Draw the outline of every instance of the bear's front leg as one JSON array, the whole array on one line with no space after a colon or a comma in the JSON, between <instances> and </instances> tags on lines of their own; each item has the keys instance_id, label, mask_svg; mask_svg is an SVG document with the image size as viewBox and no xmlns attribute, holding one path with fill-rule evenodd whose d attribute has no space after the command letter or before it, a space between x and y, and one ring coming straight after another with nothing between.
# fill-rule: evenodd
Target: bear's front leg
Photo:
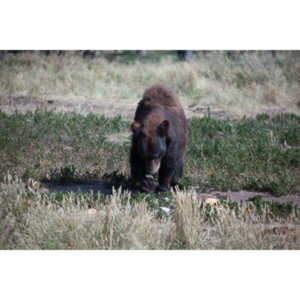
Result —
<instances>
[{"instance_id":1,"label":"bear's front leg","mask_svg":"<svg viewBox=\"0 0 300 300\"><path fill-rule=\"evenodd\" d=\"M166 192L169 190L176 168L176 160L172 155L168 155L162 159L161 164L159 171L159 185L156 190L158 192Z\"/></svg>"},{"instance_id":2,"label":"bear's front leg","mask_svg":"<svg viewBox=\"0 0 300 300\"><path fill-rule=\"evenodd\" d=\"M146 175L145 166L144 161L139 158L135 153L134 151L131 151L130 159L131 175L131 176L137 184L138 188L143 192L155 192L157 186L157 182L152 178L148 178Z\"/></svg>"},{"instance_id":3,"label":"bear's front leg","mask_svg":"<svg viewBox=\"0 0 300 300\"><path fill-rule=\"evenodd\" d=\"M140 181L144 178L145 172L144 164L143 163L139 158L135 151L132 149L131 148L130 157L130 166L131 176L134 180L139 182Z\"/></svg>"}]
</instances>

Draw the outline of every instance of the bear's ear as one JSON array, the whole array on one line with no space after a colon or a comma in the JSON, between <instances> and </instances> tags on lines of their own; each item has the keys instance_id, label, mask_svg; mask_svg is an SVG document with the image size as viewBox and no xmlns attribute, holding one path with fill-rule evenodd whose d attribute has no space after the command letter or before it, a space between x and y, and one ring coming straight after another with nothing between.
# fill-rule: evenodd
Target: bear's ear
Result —
<instances>
[{"instance_id":1,"label":"bear's ear","mask_svg":"<svg viewBox=\"0 0 300 300\"><path fill-rule=\"evenodd\" d=\"M141 124L138 122L134 121L131 125L131 129L133 133L135 133L139 131L141 127Z\"/></svg>"},{"instance_id":2,"label":"bear's ear","mask_svg":"<svg viewBox=\"0 0 300 300\"><path fill-rule=\"evenodd\" d=\"M158 131L159 135L164 136L162 137L166 137L168 134L169 129L170 125L170 122L168 120L164 120L158 127Z\"/></svg>"}]
</instances>

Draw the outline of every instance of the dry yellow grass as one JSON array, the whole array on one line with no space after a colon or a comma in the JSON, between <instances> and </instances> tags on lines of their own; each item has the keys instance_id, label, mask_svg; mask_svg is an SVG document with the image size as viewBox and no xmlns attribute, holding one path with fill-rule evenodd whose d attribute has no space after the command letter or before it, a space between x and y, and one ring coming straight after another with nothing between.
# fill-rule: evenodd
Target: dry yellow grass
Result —
<instances>
[{"instance_id":1,"label":"dry yellow grass","mask_svg":"<svg viewBox=\"0 0 300 300\"><path fill-rule=\"evenodd\" d=\"M55 202L53 195L45 193L31 181L26 184L16 178L9 176L1 186L0 199L1 217L0 226L1 234L0 245L1 249L134 249L300 249L300 224L299 219L295 214L291 214L289 218L269 218L267 208L260 214L254 209L250 212L246 203L238 205L242 213L237 214L232 210L216 202L210 213L217 217L208 219L207 210L210 204L199 198L195 191L178 191L173 193L174 207L169 217L158 217L155 212L149 210L145 199L138 203L130 204L131 193L114 190L112 195L107 197L105 203L95 200L92 208L86 204L92 200L93 194L83 194L65 193L61 202Z\"/></svg>"},{"instance_id":2,"label":"dry yellow grass","mask_svg":"<svg viewBox=\"0 0 300 300\"><path fill-rule=\"evenodd\" d=\"M63 56L51 55L47 57L26 53L15 56L8 55L0 61L0 81L1 109L5 111L12 111L17 107L21 109L35 109L37 106L58 111L67 111L71 110L85 114L89 112L103 113L107 116L113 116L118 114L127 119L132 119L135 107L144 90L153 84L160 83L165 84L174 89L181 99L188 117L195 116L201 116L206 113L208 107L219 117L227 116L238 117L245 115L252 116L260 112L288 112L299 113L300 99L300 92L299 79L300 71L299 52L280 51L275 58L268 51L245 53L233 59L228 57L224 51L212 51L204 55L200 53L192 62L175 62L166 57L157 62L143 62L137 61L127 64L116 61L110 62L101 56L92 60L70 53ZM23 101L6 100L23 96Z\"/></svg>"}]
</instances>

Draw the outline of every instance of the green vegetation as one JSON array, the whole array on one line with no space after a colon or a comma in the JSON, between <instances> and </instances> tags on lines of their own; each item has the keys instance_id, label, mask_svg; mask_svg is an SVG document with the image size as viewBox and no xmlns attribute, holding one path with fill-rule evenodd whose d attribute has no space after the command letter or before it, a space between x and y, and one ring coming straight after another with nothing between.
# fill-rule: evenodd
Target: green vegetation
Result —
<instances>
[{"instance_id":1,"label":"green vegetation","mask_svg":"<svg viewBox=\"0 0 300 300\"><path fill-rule=\"evenodd\" d=\"M195 171L195 176L198 180L200 189L205 192L207 188L214 188L218 190L239 190L243 189L268 192L278 196L291 193L300 193L300 118L293 115L279 115L271 119L266 115L259 115L254 119L244 119L237 121L229 121L215 120L208 117L200 119L191 119L189 123L189 145L186 157L187 165Z\"/></svg>"},{"instance_id":2,"label":"green vegetation","mask_svg":"<svg viewBox=\"0 0 300 300\"><path fill-rule=\"evenodd\" d=\"M76 114L56 114L48 112L39 112L33 113L29 112L25 114L15 114L8 116L2 112L0 115L0 149L2 161L0 175L2 179L8 169L11 173L19 176L26 180L30 177L41 181L44 178L49 178L57 182L60 180L64 181L81 182L85 180L90 180L105 173L107 169L111 172L124 165L127 157L128 147L122 147L106 142L105 135L111 133L127 129L129 123L123 121L118 117L110 120L90 114L86 117Z\"/></svg>"},{"instance_id":3,"label":"green vegetation","mask_svg":"<svg viewBox=\"0 0 300 300\"><path fill-rule=\"evenodd\" d=\"M49 112L24 113L9 115L0 113L0 157L1 161L0 176L2 180L9 169L9 173L26 181L30 178L42 182L50 182L58 184L73 184L88 183L94 180L105 180L111 186L127 188L133 187L129 177L129 158L130 141L129 137L124 143L110 143L107 138L110 134L121 134L128 131L130 123L118 117L109 119L91 114L85 117L73 113L57 114ZM194 118L189 121L189 132L188 145L185 158L185 174L180 183L181 187L189 188L193 186L202 192L206 192L210 189L225 191L251 190L256 191L269 192L277 196L289 194L300 194L300 117L293 115L279 115L271 119L266 115L259 115L254 119L244 119L237 121L214 120L208 116L201 119Z\"/></svg>"}]
</instances>

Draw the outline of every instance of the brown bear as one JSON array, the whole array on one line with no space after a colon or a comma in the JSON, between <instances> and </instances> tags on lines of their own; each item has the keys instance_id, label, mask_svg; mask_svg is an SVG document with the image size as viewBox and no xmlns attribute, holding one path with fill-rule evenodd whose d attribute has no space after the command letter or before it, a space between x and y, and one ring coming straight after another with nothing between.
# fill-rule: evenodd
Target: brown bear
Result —
<instances>
[{"instance_id":1,"label":"brown bear","mask_svg":"<svg viewBox=\"0 0 300 300\"><path fill-rule=\"evenodd\" d=\"M176 95L170 90L164 86L160 85L154 85L145 91L142 99L138 104L135 114L134 121L131 126L132 134L132 142L130 156L131 176L140 186L142 191L149 192L169 191L170 186L175 186L182 175L183 171L183 160L187 137L187 121L182 107ZM158 171L159 185L155 182L153 175Z\"/></svg>"}]
</instances>

